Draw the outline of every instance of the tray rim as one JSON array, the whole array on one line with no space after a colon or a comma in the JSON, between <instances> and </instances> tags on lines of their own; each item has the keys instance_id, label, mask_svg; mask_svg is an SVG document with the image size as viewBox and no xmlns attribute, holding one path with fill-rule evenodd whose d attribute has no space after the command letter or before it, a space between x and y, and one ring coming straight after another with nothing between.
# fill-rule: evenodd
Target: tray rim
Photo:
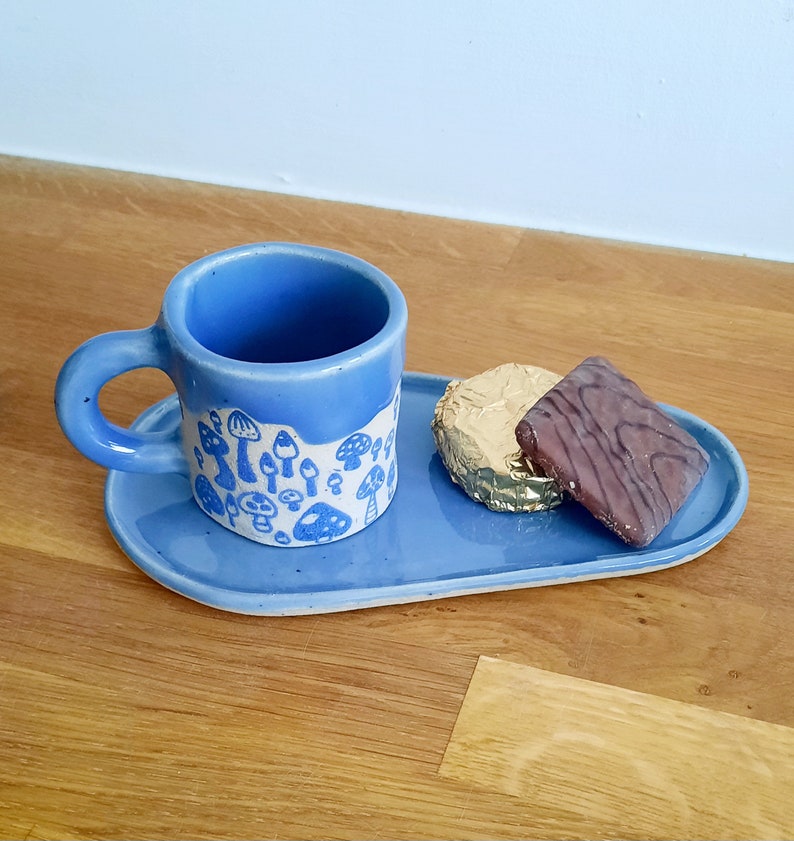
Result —
<instances>
[{"instance_id":1,"label":"tray rim","mask_svg":"<svg viewBox=\"0 0 794 841\"><path fill-rule=\"evenodd\" d=\"M736 448L720 430L695 415L660 402L659 407L671 414L694 422L719 442L736 476L738 489L726 512L701 535L662 549L647 548L553 568L555 576L549 577L549 566L497 571L487 575L480 573L449 578L424 579L391 585L293 592L258 593L201 582L171 567L165 569L154 560L140 554L127 526L117 514L114 503L114 488L127 474L109 470L105 486L105 516L113 538L127 557L147 575L168 589L192 600L220 610L251 615L274 616L319 614L491 592L521 589L634 575L670 568L687 563L712 549L735 527L744 512L749 495L749 483L746 468ZM134 422L133 426L156 424L159 419L171 415L178 404L177 394L172 394L145 410ZM408 372L403 374L403 393L410 391L411 385L439 388L458 378L420 372ZM207 517L207 528L221 529L231 537L243 541L246 548L252 542L233 534ZM313 547L284 549L262 546L263 550L298 554ZM629 569L625 565L627 556L635 560ZM678 550L684 547L692 549L683 555Z\"/></svg>"}]
</instances>

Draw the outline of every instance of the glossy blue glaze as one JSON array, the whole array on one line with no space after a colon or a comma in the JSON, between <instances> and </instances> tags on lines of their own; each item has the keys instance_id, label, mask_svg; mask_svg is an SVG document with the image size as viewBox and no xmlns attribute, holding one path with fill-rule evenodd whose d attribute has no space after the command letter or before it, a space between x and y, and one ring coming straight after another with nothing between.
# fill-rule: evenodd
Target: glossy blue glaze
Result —
<instances>
[{"instance_id":1,"label":"glossy blue glaze","mask_svg":"<svg viewBox=\"0 0 794 841\"><path fill-rule=\"evenodd\" d=\"M285 551L257 544L235 535L203 515L192 498L188 479L177 475L143 475L111 471L106 484L106 513L111 530L122 549L149 576L177 593L223 610L260 615L286 615L328 612L435 598L650 572L690 561L712 548L736 525L744 510L749 492L746 470L735 448L716 428L681 410L663 407L699 441L712 458L708 472L676 517L648 548L633 550L597 522L578 504L568 501L553 511L523 514L496 513L469 499L449 478L437 454L429 424L447 378L409 373L403 377L402 406L397 438L401 479L390 508L364 531L333 543ZM139 430L169 433L179 422L179 406L173 396L147 411L134 426Z\"/></svg>"},{"instance_id":2,"label":"glossy blue glaze","mask_svg":"<svg viewBox=\"0 0 794 841\"><path fill-rule=\"evenodd\" d=\"M222 407L238 410L258 423L290 426L309 444L322 444L341 439L362 427L391 402L404 365L407 310L401 291L383 272L362 260L337 251L292 243L260 243L233 248L198 260L180 271L168 286L157 323L143 330L117 332L95 337L76 350L63 366L56 384L56 412L64 432L82 453L108 468L140 472L189 471L175 430L165 434L123 429L106 421L98 407L98 392L109 379L142 366L161 368L173 380L184 412L198 418Z\"/></svg>"},{"instance_id":3,"label":"glossy blue glaze","mask_svg":"<svg viewBox=\"0 0 794 841\"><path fill-rule=\"evenodd\" d=\"M381 443L395 435L399 406L399 385L404 363L407 307L398 286L373 265L341 252L301 244L261 243L234 248L202 258L179 272L166 289L158 322L147 329L104 334L86 342L64 364L56 385L56 412L65 434L84 455L111 469L147 473L176 472L189 477L196 501L208 518L251 540L280 548L328 542L352 535L374 522L390 504L397 482L397 464ZM175 383L182 416L181 427L160 431L123 429L107 421L99 408L99 390L113 377L141 366L161 368Z\"/></svg>"}]
</instances>

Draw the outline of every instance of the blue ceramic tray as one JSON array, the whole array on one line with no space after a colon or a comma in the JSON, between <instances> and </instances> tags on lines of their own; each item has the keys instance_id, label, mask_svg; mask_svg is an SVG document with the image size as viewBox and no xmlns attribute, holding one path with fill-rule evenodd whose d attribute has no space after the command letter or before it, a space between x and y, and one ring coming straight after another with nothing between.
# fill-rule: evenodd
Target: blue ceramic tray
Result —
<instances>
[{"instance_id":1,"label":"blue ceramic tray","mask_svg":"<svg viewBox=\"0 0 794 841\"><path fill-rule=\"evenodd\" d=\"M389 510L364 531L335 543L301 548L272 548L244 539L212 521L194 504L187 479L175 474L147 475L110 471L106 486L106 514L113 536L130 559L152 578L173 591L207 605L234 612L263 615L309 614L650 572L690 561L712 548L734 527L745 509L748 493L747 473L737 451L718 430L678 408L662 407L696 437L712 458L708 472L677 516L650 546L638 551L625 545L574 502L566 502L553 511L522 514L496 513L473 501L452 483L436 452L429 424L436 404L449 379L412 373L405 375L398 437L399 485ZM180 412L175 394L149 409L134 424L141 431L169 429L179 422Z\"/></svg>"}]
</instances>

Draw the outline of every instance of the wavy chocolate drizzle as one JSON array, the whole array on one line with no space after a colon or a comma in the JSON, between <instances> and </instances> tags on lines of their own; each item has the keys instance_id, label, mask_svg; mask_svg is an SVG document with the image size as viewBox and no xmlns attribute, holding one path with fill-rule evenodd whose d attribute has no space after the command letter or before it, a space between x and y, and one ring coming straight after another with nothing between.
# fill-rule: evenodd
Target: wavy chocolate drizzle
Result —
<instances>
[{"instance_id":1,"label":"wavy chocolate drizzle","mask_svg":"<svg viewBox=\"0 0 794 841\"><path fill-rule=\"evenodd\" d=\"M693 437L665 413L631 381L603 357L590 357L575 368L531 408L516 427L516 438L526 456L604 524L630 545L640 547L648 545L670 521L702 478L708 467L708 456Z\"/></svg>"}]
</instances>

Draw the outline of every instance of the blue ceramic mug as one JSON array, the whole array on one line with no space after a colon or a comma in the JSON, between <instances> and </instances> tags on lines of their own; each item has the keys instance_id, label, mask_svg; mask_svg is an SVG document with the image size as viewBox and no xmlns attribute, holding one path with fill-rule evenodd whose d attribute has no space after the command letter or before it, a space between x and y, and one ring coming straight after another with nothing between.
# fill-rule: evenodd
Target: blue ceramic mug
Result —
<instances>
[{"instance_id":1,"label":"blue ceramic mug","mask_svg":"<svg viewBox=\"0 0 794 841\"><path fill-rule=\"evenodd\" d=\"M189 477L195 501L214 521L243 536L267 545L297 547L341 539L362 530L385 511L397 486L396 433L408 311L400 288L380 270L358 258L324 248L288 243L262 243L241 246L204 257L178 272L167 288L158 320L146 329L100 334L79 347L64 364L56 383L56 412L64 433L85 456L110 469L139 472L179 472ZM97 397L104 384L121 373L144 367L160 368L172 379L181 404L182 422L174 434L142 433L112 424L101 413Z\"/></svg>"}]
</instances>

